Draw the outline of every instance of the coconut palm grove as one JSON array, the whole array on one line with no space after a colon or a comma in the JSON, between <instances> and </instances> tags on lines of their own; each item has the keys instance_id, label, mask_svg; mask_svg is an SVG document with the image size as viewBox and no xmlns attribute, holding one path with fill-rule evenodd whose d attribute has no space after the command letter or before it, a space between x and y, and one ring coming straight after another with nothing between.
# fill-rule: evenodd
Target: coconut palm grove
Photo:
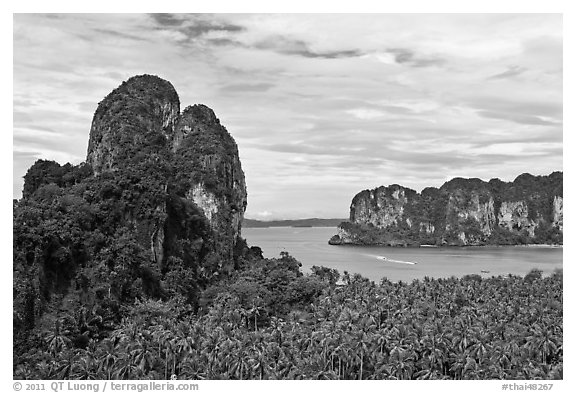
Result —
<instances>
[{"instance_id":1,"label":"coconut palm grove","mask_svg":"<svg viewBox=\"0 0 576 393\"><path fill-rule=\"evenodd\" d=\"M181 296L167 301L148 299L136 300L118 322L97 308L82 307L75 312L52 320L53 324L38 332L15 359L14 378L30 379L169 379L174 376L179 379L541 379L562 379L563 352L562 341L562 271L543 278L540 271L532 271L524 277L514 276L485 278L475 275L459 278L415 280L411 283L393 283L385 279L377 284L357 275L343 274L343 285L336 285L337 271L315 267L313 274L303 275L294 259L286 254L279 259L247 261L242 269L223 282L206 290L196 313Z\"/></svg>"}]
</instances>

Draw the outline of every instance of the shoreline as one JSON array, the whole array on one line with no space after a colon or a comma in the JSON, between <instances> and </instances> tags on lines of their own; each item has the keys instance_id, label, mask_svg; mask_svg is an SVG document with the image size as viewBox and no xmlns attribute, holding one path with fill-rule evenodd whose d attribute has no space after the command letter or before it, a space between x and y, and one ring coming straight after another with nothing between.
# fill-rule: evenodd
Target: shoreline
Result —
<instances>
[{"instance_id":1,"label":"shoreline","mask_svg":"<svg viewBox=\"0 0 576 393\"><path fill-rule=\"evenodd\" d=\"M537 248L551 248L553 249L558 248L563 249L563 244L495 244L473 245L397 245L375 244L349 243L332 244L328 243L331 245L340 246L351 246L374 247L397 248L436 248L440 249L453 248L470 248L493 247L495 248L500 247L514 247Z\"/></svg>"}]
</instances>

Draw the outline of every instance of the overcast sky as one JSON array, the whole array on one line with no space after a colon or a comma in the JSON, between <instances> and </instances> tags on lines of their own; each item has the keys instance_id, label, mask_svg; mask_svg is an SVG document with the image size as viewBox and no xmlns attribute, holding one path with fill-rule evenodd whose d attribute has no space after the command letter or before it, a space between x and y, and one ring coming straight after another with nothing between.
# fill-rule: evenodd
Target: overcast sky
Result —
<instances>
[{"instance_id":1,"label":"overcast sky","mask_svg":"<svg viewBox=\"0 0 576 393\"><path fill-rule=\"evenodd\" d=\"M181 108L200 102L211 107L237 142L248 188L248 218L264 219L319 217L347 217L351 199L359 190L397 183L419 191L426 186L438 186L452 177L500 178L509 182L526 171L540 176L562 168L562 17L557 14L476 14L256 15L252 14L54 15L19 14L14 16L13 121L14 198L21 198L22 176L38 157L77 164L85 159L91 121L98 102L128 77L141 73L155 74L172 82L180 97Z\"/></svg>"}]
</instances>

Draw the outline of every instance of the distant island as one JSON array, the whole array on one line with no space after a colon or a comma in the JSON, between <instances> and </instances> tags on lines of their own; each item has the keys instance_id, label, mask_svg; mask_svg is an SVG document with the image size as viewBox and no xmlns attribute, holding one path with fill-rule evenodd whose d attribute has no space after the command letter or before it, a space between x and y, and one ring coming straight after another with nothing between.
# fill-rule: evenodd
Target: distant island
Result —
<instances>
[{"instance_id":1,"label":"distant island","mask_svg":"<svg viewBox=\"0 0 576 393\"><path fill-rule=\"evenodd\" d=\"M338 225L338 233L329 240L329 244L336 245L348 244L363 245L408 246L468 246L491 245L563 244L563 172L554 172L546 176L536 176L526 173L520 175L512 182L505 182L494 178L487 182L477 178L455 178L443 184L440 188L430 187L423 189L421 193L397 184L360 192L353 198L350 208L350 220Z\"/></svg>"},{"instance_id":2,"label":"distant island","mask_svg":"<svg viewBox=\"0 0 576 393\"><path fill-rule=\"evenodd\" d=\"M250 219L245 218L243 222L243 228L257 228L280 227L336 227L342 223L348 221L347 219L340 219L336 218L330 219L313 218L290 220L281 220L265 221Z\"/></svg>"}]
</instances>

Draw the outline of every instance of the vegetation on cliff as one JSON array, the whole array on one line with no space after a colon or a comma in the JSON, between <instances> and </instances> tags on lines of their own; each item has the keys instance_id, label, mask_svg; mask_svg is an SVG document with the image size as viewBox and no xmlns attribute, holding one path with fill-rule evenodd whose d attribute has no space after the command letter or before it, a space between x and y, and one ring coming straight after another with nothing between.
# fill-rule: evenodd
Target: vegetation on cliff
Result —
<instances>
[{"instance_id":1,"label":"vegetation on cliff","mask_svg":"<svg viewBox=\"0 0 576 393\"><path fill-rule=\"evenodd\" d=\"M507 183L495 178L486 183L479 179L454 178L438 188L428 187L420 193L398 185L362 191L353 198L350 210L350 221L341 224L337 235L330 239L330 244L372 244L396 246L439 245L473 245L562 244L563 224L562 190L563 175L560 171L546 176L520 175L512 182Z\"/></svg>"}]
</instances>

